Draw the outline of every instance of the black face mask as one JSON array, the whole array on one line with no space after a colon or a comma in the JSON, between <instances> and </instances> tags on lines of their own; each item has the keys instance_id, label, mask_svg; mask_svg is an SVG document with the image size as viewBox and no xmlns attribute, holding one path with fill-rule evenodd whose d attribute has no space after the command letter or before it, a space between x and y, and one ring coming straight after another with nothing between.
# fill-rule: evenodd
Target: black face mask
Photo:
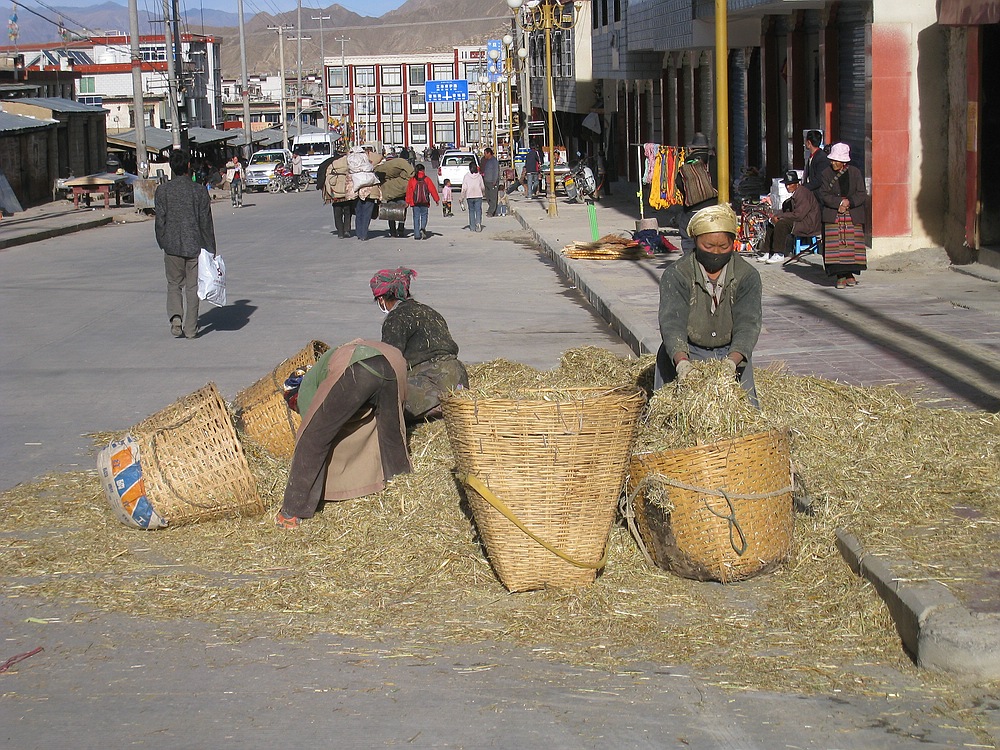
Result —
<instances>
[{"instance_id":1,"label":"black face mask","mask_svg":"<svg viewBox=\"0 0 1000 750\"><path fill-rule=\"evenodd\" d=\"M708 252L696 247L695 252L697 261L703 266L708 273L714 273L720 271L729 261L732 256L732 251L721 254L717 254Z\"/></svg>"}]
</instances>

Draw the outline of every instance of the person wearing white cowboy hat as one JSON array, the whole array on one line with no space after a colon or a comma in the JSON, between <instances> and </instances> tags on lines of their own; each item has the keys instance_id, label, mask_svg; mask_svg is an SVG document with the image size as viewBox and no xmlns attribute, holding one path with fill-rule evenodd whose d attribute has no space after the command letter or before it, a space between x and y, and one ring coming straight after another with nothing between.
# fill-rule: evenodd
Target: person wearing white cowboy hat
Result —
<instances>
[{"instance_id":1,"label":"person wearing white cowboy hat","mask_svg":"<svg viewBox=\"0 0 1000 750\"><path fill-rule=\"evenodd\" d=\"M760 333L762 322L762 288L759 272L734 251L739 221L730 205L720 204L697 211L686 230L695 240L695 250L674 263L661 275L658 320L663 343L657 351L654 388L674 380L683 381L693 370L693 361L714 359L726 362L753 404L757 405L751 358Z\"/></svg>"},{"instance_id":2,"label":"person wearing white cowboy hat","mask_svg":"<svg viewBox=\"0 0 1000 750\"><path fill-rule=\"evenodd\" d=\"M824 226L824 263L827 275L836 278L836 289L843 289L857 285L857 275L867 268L867 257L865 239L868 216L867 207L868 198L863 175L858 168L850 164L851 158L850 146L842 142L832 145L829 155L830 167L821 175L818 196L822 209L822 218Z\"/></svg>"}]
</instances>

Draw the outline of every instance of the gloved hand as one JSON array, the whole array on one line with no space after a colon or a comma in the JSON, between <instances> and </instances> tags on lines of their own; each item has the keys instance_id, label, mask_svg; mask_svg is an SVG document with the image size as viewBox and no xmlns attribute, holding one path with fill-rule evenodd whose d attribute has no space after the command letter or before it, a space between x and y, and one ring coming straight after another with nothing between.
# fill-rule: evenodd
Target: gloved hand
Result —
<instances>
[{"instance_id":1,"label":"gloved hand","mask_svg":"<svg viewBox=\"0 0 1000 750\"><path fill-rule=\"evenodd\" d=\"M732 359L727 357L722 360L726 363L726 365L733 371L731 372L735 375L737 371L737 363Z\"/></svg>"},{"instance_id":2,"label":"gloved hand","mask_svg":"<svg viewBox=\"0 0 1000 750\"><path fill-rule=\"evenodd\" d=\"M690 360L687 359L683 359L676 363L675 367L678 381L683 381L693 372L694 368Z\"/></svg>"}]
</instances>

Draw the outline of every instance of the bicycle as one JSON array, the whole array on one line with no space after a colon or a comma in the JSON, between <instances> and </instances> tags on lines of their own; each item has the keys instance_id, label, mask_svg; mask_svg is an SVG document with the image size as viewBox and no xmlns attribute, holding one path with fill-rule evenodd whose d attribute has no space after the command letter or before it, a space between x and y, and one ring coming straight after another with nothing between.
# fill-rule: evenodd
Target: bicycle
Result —
<instances>
[{"instance_id":1,"label":"bicycle","mask_svg":"<svg viewBox=\"0 0 1000 750\"><path fill-rule=\"evenodd\" d=\"M740 254L756 257L762 255L772 213L770 198L759 199L741 198L741 205L739 229L737 237L737 249Z\"/></svg>"}]
</instances>

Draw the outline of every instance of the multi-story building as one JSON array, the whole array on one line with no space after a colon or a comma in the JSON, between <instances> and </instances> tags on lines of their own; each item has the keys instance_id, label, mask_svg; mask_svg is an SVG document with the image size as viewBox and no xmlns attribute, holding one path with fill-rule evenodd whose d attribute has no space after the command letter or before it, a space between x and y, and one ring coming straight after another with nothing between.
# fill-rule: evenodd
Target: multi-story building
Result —
<instances>
[{"instance_id":1,"label":"multi-story building","mask_svg":"<svg viewBox=\"0 0 1000 750\"><path fill-rule=\"evenodd\" d=\"M256 130L281 125L282 100L281 76L277 75L250 74L248 87L251 129ZM299 80L286 77L284 95L284 108L286 119L293 129L296 110L296 101L298 98L299 114L303 125L322 125L324 114L324 94L321 74L310 73L302 76L302 97L297 97L296 88ZM225 127L241 127L244 116L241 79L224 79L222 85L222 96Z\"/></svg>"},{"instance_id":2,"label":"multi-story building","mask_svg":"<svg viewBox=\"0 0 1000 750\"><path fill-rule=\"evenodd\" d=\"M873 256L944 245L954 260L968 259L973 251L1000 245L1000 190L982 176L994 173L1000 159L1000 103L983 96L1000 74L1000 5L992 0L727 0L729 174L738 178L743 167L756 167L772 178L804 164L803 130L823 130L828 143L843 141L851 146L852 161L867 177L871 196L871 244ZM611 132L610 154L621 177L635 178L640 143L685 144L699 131L716 143L715 3L704 0L594 0L594 74L603 93L603 114Z\"/></svg>"},{"instance_id":3,"label":"multi-story building","mask_svg":"<svg viewBox=\"0 0 1000 750\"><path fill-rule=\"evenodd\" d=\"M487 71L486 47L461 46L447 53L327 57L325 63L326 104L330 125L356 142L379 141L388 146L411 146L419 150L429 146L448 147L484 146L495 141L497 129L506 123L506 96L499 86L481 83ZM429 81L464 80L468 82L469 100L429 102L425 101L425 84Z\"/></svg>"},{"instance_id":4,"label":"multi-story building","mask_svg":"<svg viewBox=\"0 0 1000 750\"><path fill-rule=\"evenodd\" d=\"M110 30L103 35L65 43L61 42L20 48L27 70L70 70L77 74L75 97L80 102L104 107L107 111L107 129L110 134L135 127L130 41L129 35ZM221 37L183 33L180 42L181 64L178 73L181 118L191 127L216 127L222 124ZM139 38L144 123L165 129L171 126L167 69L167 46L163 35L146 35Z\"/></svg>"}]
</instances>

